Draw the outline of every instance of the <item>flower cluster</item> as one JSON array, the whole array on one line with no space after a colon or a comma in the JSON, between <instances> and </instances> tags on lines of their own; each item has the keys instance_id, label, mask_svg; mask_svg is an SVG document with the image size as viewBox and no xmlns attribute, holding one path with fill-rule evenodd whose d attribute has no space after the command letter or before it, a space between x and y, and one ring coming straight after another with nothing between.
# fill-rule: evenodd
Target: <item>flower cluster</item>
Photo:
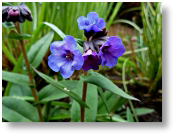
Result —
<instances>
[{"instance_id":1,"label":"flower cluster","mask_svg":"<svg viewBox=\"0 0 176 136\"><path fill-rule=\"evenodd\" d=\"M66 36L64 40L65 41L60 41L54 42L51 44L50 49L52 53L49 57L48 64L51 69L56 72L60 71L61 75L65 78L69 78L73 73L74 69L78 70L82 69L86 71L91 70L89 69L97 70L99 69L99 65L113 67L117 64L118 60L119 57L122 56L126 49L122 43L121 39L117 36L112 36L108 37L107 34L106 27L105 29L106 24L104 20L98 16L99 15L94 12L91 12L85 17L82 16L78 18L78 26L80 30L84 30L84 33L87 38L87 40L84 44L84 51L83 55L77 48L77 44L75 40L72 36Z\"/></svg>"},{"instance_id":2,"label":"flower cluster","mask_svg":"<svg viewBox=\"0 0 176 136\"><path fill-rule=\"evenodd\" d=\"M25 22L25 18L26 19L30 21L32 21L31 11L30 10L25 4L22 4L18 6L2 6L2 22L12 22L16 23L14 22L18 22L22 23Z\"/></svg>"}]
</instances>

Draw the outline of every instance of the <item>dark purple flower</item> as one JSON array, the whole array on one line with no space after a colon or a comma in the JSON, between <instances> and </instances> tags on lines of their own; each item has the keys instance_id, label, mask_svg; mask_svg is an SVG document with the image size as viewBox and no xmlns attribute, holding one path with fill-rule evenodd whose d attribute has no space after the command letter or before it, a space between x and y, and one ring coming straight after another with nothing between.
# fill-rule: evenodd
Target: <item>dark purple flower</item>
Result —
<instances>
[{"instance_id":1,"label":"dark purple flower","mask_svg":"<svg viewBox=\"0 0 176 136\"><path fill-rule=\"evenodd\" d=\"M83 65L84 61L84 58L83 58L81 53L80 50L77 49L77 44L75 40L72 36L66 36L64 40L65 41L58 41L54 42L50 45L50 49L52 53L48 58L48 64L51 69L56 72L60 71L61 74L63 78L68 78L73 74L74 70L74 69L79 70L80 70Z\"/></svg>"},{"instance_id":2,"label":"dark purple flower","mask_svg":"<svg viewBox=\"0 0 176 136\"><path fill-rule=\"evenodd\" d=\"M83 70L87 71L91 69L96 70L100 69L99 68L100 63L101 65L101 59L96 52L95 52L90 49L86 51L85 51L83 55L84 59L84 64L82 68Z\"/></svg>"},{"instance_id":3,"label":"dark purple flower","mask_svg":"<svg viewBox=\"0 0 176 136\"><path fill-rule=\"evenodd\" d=\"M30 21L32 21L32 17L30 9L24 4L22 4L18 6L2 6L2 22L15 22L13 23L18 22L23 23L25 20L26 19Z\"/></svg>"},{"instance_id":4,"label":"dark purple flower","mask_svg":"<svg viewBox=\"0 0 176 136\"><path fill-rule=\"evenodd\" d=\"M78 18L77 23L78 21L78 26L80 30L86 30L84 31L89 32L93 30L95 32L103 31L102 30L106 25L106 21L105 23L104 19L100 18L99 17L97 13L95 12L90 12L87 16L87 17L82 16Z\"/></svg>"},{"instance_id":5,"label":"dark purple flower","mask_svg":"<svg viewBox=\"0 0 176 136\"><path fill-rule=\"evenodd\" d=\"M100 49L99 55L102 59L102 66L104 66L105 65L110 67L110 68L114 67L117 63L118 62L118 58L123 55L123 54L126 50L120 38L116 36L111 36L102 46Z\"/></svg>"}]
</instances>

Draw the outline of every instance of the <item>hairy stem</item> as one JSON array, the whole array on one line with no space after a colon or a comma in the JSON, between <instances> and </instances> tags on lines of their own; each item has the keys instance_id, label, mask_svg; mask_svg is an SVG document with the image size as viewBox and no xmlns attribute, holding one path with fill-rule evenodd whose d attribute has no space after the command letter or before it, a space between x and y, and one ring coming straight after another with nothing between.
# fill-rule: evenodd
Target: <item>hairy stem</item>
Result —
<instances>
[{"instance_id":1,"label":"hairy stem","mask_svg":"<svg viewBox=\"0 0 176 136\"><path fill-rule=\"evenodd\" d=\"M87 86L87 82L84 82L83 87L82 95L82 99L85 103L86 102L86 98ZM82 105L81 108L81 122L84 122L85 109ZM84 75L87 76L88 74L88 72L84 72Z\"/></svg>"},{"instance_id":2,"label":"hairy stem","mask_svg":"<svg viewBox=\"0 0 176 136\"><path fill-rule=\"evenodd\" d=\"M28 70L28 74L30 81L30 83L34 85L34 80L32 74L32 72L30 70L30 66L26 52L24 45L24 41L22 40L20 40L20 43L21 49L23 53L26 64L27 70ZM36 102L40 101L38 99L37 92L35 86L31 87L35 102ZM43 122L42 113L41 114L41 109L40 105L37 105L38 114L40 119L40 122ZM15 26L19 34L21 34L20 28L20 24L21 23L17 22L16 21Z\"/></svg>"}]
</instances>

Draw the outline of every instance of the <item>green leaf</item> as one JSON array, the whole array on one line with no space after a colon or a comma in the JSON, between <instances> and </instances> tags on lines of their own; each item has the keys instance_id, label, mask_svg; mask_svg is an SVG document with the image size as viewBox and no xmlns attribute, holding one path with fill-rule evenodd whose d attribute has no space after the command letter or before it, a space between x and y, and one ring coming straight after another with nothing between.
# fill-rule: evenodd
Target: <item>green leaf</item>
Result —
<instances>
[{"instance_id":1,"label":"green leaf","mask_svg":"<svg viewBox=\"0 0 176 136\"><path fill-rule=\"evenodd\" d=\"M25 101L18 99L10 97L3 97L2 100L2 118L10 122L38 122L39 120L37 109L29 103Z\"/></svg>"},{"instance_id":2,"label":"green leaf","mask_svg":"<svg viewBox=\"0 0 176 136\"><path fill-rule=\"evenodd\" d=\"M11 61L15 66L17 62L16 61L12 54L11 54L7 48L2 41L2 49L5 54L10 61Z\"/></svg>"},{"instance_id":3,"label":"green leaf","mask_svg":"<svg viewBox=\"0 0 176 136\"><path fill-rule=\"evenodd\" d=\"M32 2L33 12L33 19L34 17L33 22L33 31L35 31L37 27L37 12L36 3L34 2Z\"/></svg>"},{"instance_id":4,"label":"green leaf","mask_svg":"<svg viewBox=\"0 0 176 136\"><path fill-rule=\"evenodd\" d=\"M92 72L87 76L82 76L80 77L83 81L94 84L100 87L112 92L113 93L117 94L125 98L133 100L137 100L139 101L138 99L131 96L126 93L117 86L111 81L107 78L100 74L96 72Z\"/></svg>"},{"instance_id":5,"label":"green leaf","mask_svg":"<svg viewBox=\"0 0 176 136\"><path fill-rule=\"evenodd\" d=\"M34 44L33 44L28 52L28 54L27 54L29 62L32 63L36 57L42 47L46 42L50 36L51 33L49 33L44 36ZM25 62L24 63L25 65Z\"/></svg>"},{"instance_id":6,"label":"green leaf","mask_svg":"<svg viewBox=\"0 0 176 136\"><path fill-rule=\"evenodd\" d=\"M58 81L65 86L70 90L73 90L77 88L78 80L61 80L63 81Z\"/></svg>"},{"instance_id":7,"label":"green leaf","mask_svg":"<svg viewBox=\"0 0 176 136\"><path fill-rule=\"evenodd\" d=\"M59 106L65 108L71 108L71 104L69 104L65 102L58 102L52 101L52 106Z\"/></svg>"},{"instance_id":8,"label":"green leaf","mask_svg":"<svg viewBox=\"0 0 176 136\"><path fill-rule=\"evenodd\" d=\"M114 115L113 117L112 115L112 120L116 122L129 122L127 121L120 116L118 115ZM106 118L107 118L107 117L106 116Z\"/></svg>"},{"instance_id":9,"label":"green leaf","mask_svg":"<svg viewBox=\"0 0 176 136\"><path fill-rule=\"evenodd\" d=\"M136 113L138 116L152 113L153 111L154 113L154 109L146 108L136 108L134 109Z\"/></svg>"},{"instance_id":10,"label":"green leaf","mask_svg":"<svg viewBox=\"0 0 176 136\"><path fill-rule=\"evenodd\" d=\"M45 80L51 84L56 87L60 90L67 94L81 105L84 107L89 108L86 103L82 101L82 100L78 95L73 92L74 91L63 89L66 88L65 86L58 82L46 75L38 71L33 67L32 67L37 74Z\"/></svg>"},{"instance_id":11,"label":"green leaf","mask_svg":"<svg viewBox=\"0 0 176 136\"><path fill-rule=\"evenodd\" d=\"M112 93L108 91L106 91L104 95L106 99L106 103L110 111L111 111L111 110L116 102L117 100L117 95ZM98 109L98 114L104 114L108 113L105 105L101 105L103 106L99 106Z\"/></svg>"},{"instance_id":12,"label":"green leaf","mask_svg":"<svg viewBox=\"0 0 176 136\"><path fill-rule=\"evenodd\" d=\"M85 122L94 122L96 118L97 111L98 99L97 87L95 85L89 84L88 84L87 88L86 101L87 105L91 108L89 109L85 109ZM75 101L74 100L71 108L71 118L73 122L80 122L80 105ZM80 80L77 86L76 93L81 97L82 95L83 81Z\"/></svg>"},{"instance_id":13,"label":"green leaf","mask_svg":"<svg viewBox=\"0 0 176 136\"><path fill-rule=\"evenodd\" d=\"M67 36L59 29L59 28L52 24L47 22L44 22L44 24L48 26L52 29L63 39Z\"/></svg>"},{"instance_id":14,"label":"green leaf","mask_svg":"<svg viewBox=\"0 0 176 136\"><path fill-rule=\"evenodd\" d=\"M69 96L67 94L56 87L50 84L46 86L39 91L38 95L40 102L46 102L54 100L58 100Z\"/></svg>"},{"instance_id":15,"label":"green leaf","mask_svg":"<svg viewBox=\"0 0 176 136\"><path fill-rule=\"evenodd\" d=\"M33 67L37 68L40 64L46 53L50 44L51 43L54 36L54 32L51 32L49 33L40 40L42 41L39 41L35 44L33 45L29 53L29 54L33 56L32 65Z\"/></svg>"},{"instance_id":16,"label":"green leaf","mask_svg":"<svg viewBox=\"0 0 176 136\"><path fill-rule=\"evenodd\" d=\"M63 40L66 36L59 28L52 24L47 22L44 22L44 24L48 26L54 30ZM76 42L77 40L78 49L82 52L83 52L83 48L78 44L80 41L80 40L75 38Z\"/></svg>"},{"instance_id":17,"label":"green leaf","mask_svg":"<svg viewBox=\"0 0 176 136\"><path fill-rule=\"evenodd\" d=\"M11 72L9 72L2 70L2 80L3 80L14 83L24 85L29 85L34 86L30 84L30 81L28 76L27 75L19 74Z\"/></svg>"},{"instance_id":18,"label":"green leaf","mask_svg":"<svg viewBox=\"0 0 176 136\"><path fill-rule=\"evenodd\" d=\"M14 23L10 22L4 22L2 23L5 28L15 28L15 27Z\"/></svg>"},{"instance_id":19,"label":"green leaf","mask_svg":"<svg viewBox=\"0 0 176 136\"><path fill-rule=\"evenodd\" d=\"M22 85L16 84L12 84L10 91L9 97L10 96L32 96L32 92L29 86Z\"/></svg>"},{"instance_id":20,"label":"green leaf","mask_svg":"<svg viewBox=\"0 0 176 136\"><path fill-rule=\"evenodd\" d=\"M32 36L28 34L18 34L16 31L12 30L11 30L8 36L8 38L20 40L21 39L28 39L32 38Z\"/></svg>"},{"instance_id":21,"label":"green leaf","mask_svg":"<svg viewBox=\"0 0 176 136\"><path fill-rule=\"evenodd\" d=\"M57 120L70 118L70 114L68 110L59 109L61 108L59 107L55 107L51 112L50 119L48 120Z\"/></svg>"},{"instance_id":22,"label":"green leaf","mask_svg":"<svg viewBox=\"0 0 176 136\"><path fill-rule=\"evenodd\" d=\"M122 97L119 97L113 106L111 110L113 112L114 112L120 108L127 103L128 100Z\"/></svg>"},{"instance_id":23,"label":"green leaf","mask_svg":"<svg viewBox=\"0 0 176 136\"><path fill-rule=\"evenodd\" d=\"M119 20L115 20L113 23L113 24L120 23L125 23L132 26L137 30L140 32L138 33L142 33L142 29L137 25L133 22L128 20L122 19L117 19Z\"/></svg>"},{"instance_id":24,"label":"green leaf","mask_svg":"<svg viewBox=\"0 0 176 136\"><path fill-rule=\"evenodd\" d=\"M107 104L106 98L105 97L101 88L99 86L98 91L103 102L105 107L106 107L107 112L110 114L110 110Z\"/></svg>"},{"instance_id":25,"label":"green leaf","mask_svg":"<svg viewBox=\"0 0 176 136\"><path fill-rule=\"evenodd\" d=\"M107 25L107 28L111 28L110 27L113 22L113 21L117 14L120 9L121 6L123 2L118 2L113 10L113 11L112 15L111 15Z\"/></svg>"},{"instance_id":26,"label":"green leaf","mask_svg":"<svg viewBox=\"0 0 176 136\"><path fill-rule=\"evenodd\" d=\"M127 108L126 112L127 118L127 120L130 122L134 122L134 120L133 115L128 107Z\"/></svg>"}]
</instances>

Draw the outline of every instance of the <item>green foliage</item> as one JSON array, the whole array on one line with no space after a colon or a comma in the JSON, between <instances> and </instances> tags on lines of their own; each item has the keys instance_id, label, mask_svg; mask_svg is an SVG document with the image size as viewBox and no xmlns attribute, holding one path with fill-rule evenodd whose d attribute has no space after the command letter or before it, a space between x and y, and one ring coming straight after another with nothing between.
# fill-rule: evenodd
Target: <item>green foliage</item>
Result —
<instances>
[{"instance_id":1,"label":"green foliage","mask_svg":"<svg viewBox=\"0 0 176 136\"><path fill-rule=\"evenodd\" d=\"M89 108L86 103L82 101L80 97L72 91L67 89L64 89L67 87L61 84L62 83L57 82L53 79L46 75L38 71L33 67L32 67L37 74L41 77L48 82L62 91L67 94L75 100L81 105L87 108Z\"/></svg>"},{"instance_id":2,"label":"green foliage","mask_svg":"<svg viewBox=\"0 0 176 136\"><path fill-rule=\"evenodd\" d=\"M19 74L11 72L9 72L2 70L2 80L3 80L14 83L24 85L31 85L29 79L27 75Z\"/></svg>"},{"instance_id":3,"label":"green foliage","mask_svg":"<svg viewBox=\"0 0 176 136\"><path fill-rule=\"evenodd\" d=\"M31 35L27 34L18 34L15 30L11 30L8 36L8 38L19 40L22 39L30 39L31 37Z\"/></svg>"},{"instance_id":4,"label":"green foliage","mask_svg":"<svg viewBox=\"0 0 176 136\"><path fill-rule=\"evenodd\" d=\"M90 108L91 109L85 109L85 122L94 122L96 118L97 111L98 97L97 88L96 86L92 84L88 84L87 88L86 103ZM71 108L71 118L73 122L80 122L80 105L75 101L74 100ZM75 91L75 93L81 97L82 95L83 82L81 79L78 83L77 88Z\"/></svg>"},{"instance_id":5,"label":"green foliage","mask_svg":"<svg viewBox=\"0 0 176 136\"><path fill-rule=\"evenodd\" d=\"M3 97L2 100L2 118L10 122L38 122L39 120L38 116L37 109L29 103L23 100L17 99L18 98L7 97Z\"/></svg>"},{"instance_id":6,"label":"green foliage","mask_svg":"<svg viewBox=\"0 0 176 136\"><path fill-rule=\"evenodd\" d=\"M89 72L91 73L87 76L81 76L81 78L82 80L87 82L90 83L94 84L105 89L107 89L107 90L119 95L125 98L133 100L137 100L139 101L138 99L131 96L127 94L118 87L111 81L107 78L100 74L96 72Z\"/></svg>"}]
</instances>

